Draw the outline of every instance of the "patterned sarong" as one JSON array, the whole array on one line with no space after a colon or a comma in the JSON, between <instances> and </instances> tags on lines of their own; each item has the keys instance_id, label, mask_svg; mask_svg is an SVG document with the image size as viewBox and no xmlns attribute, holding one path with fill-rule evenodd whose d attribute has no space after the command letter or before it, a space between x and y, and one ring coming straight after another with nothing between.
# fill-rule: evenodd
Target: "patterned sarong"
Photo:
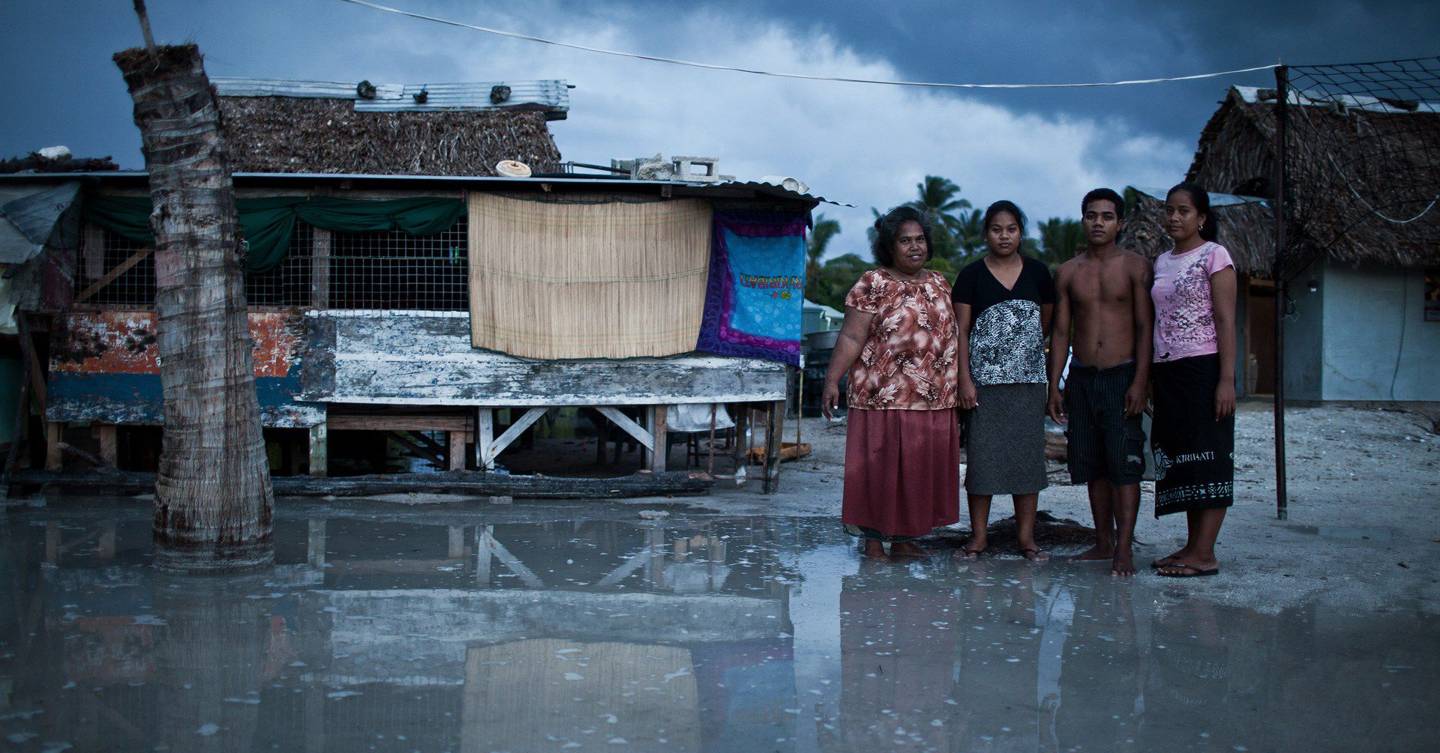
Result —
<instances>
[{"instance_id":1,"label":"patterned sarong","mask_svg":"<svg viewBox=\"0 0 1440 753\"><path fill-rule=\"evenodd\" d=\"M1156 488L1156 516L1191 510L1229 507L1233 502L1234 448L1234 415L1220 421L1215 421L1214 400L1219 378L1219 358L1212 354L1155 363L1152 372L1155 409L1152 428L1152 444L1155 460Z\"/></svg>"}]
</instances>

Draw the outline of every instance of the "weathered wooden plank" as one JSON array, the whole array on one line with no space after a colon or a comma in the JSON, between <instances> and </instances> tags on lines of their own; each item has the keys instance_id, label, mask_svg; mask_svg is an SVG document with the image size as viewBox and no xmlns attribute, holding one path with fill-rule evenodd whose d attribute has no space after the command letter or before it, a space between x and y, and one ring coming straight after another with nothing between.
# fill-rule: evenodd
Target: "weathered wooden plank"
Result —
<instances>
[{"instance_id":1,"label":"weathered wooden plank","mask_svg":"<svg viewBox=\"0 0 1440 753\"><path fill-rule=\"evenodd\" d=\"M94 280L104 274L104 257L105 241L104 230L99 226L93 223L84 223L83 232L83 273L85 279Z\"/></svg>"},{"instance_id":2,"label":"weathered wooden plank","mask_svg":"<svg viewBox=\"0 0 1440 753\"><path fill-rule=\"evenodd\" d=\"M105 310L99 311L72 311L59 317L51 342L47 420L73 423L90 422L124 425L158 425L163 423L161 387L154 311ZM311 426L324 419L324 403L298 403L294 397L300 390L302 369L299 359L304 326L303 317L289 312L251 312L248 319L255 373L255 388L261 411L262 424L268 427L298 428Z\"/></svg>"},{"instance_id":3,"label":"weathered wooden plank","mask_svg":"<svg viewBox=\"0 0 1440 753\"><path fill-rule=\"evenodd\" d=\"M116 467L118 463L118 435L117 427L113 425L97 425L95 429L100 451L99 458L107 467Z\"/></svg>"},{"instance_id":4,"label":"weathered wooden plank","mask_svg":"<svg viewBox=\"0 0 1440 753\"><path fill-rule=\"evenodd\" d=\"M667 425L667 408L663 404L653 407L651 415L652 419L651 428L654 444L654 451L652 457L651 470L655 472L665 472L668 460Z\"/></svg>"},{"instance_id":5,"label":"weathered wooden plank","mask_svg":"<svg viewBox=\"0 0 1440 753\"><path fill-rule=\"evenodd\" d=\"M488 456L484 458L486 467L491 466L500 453L518 438L527 429L546 413L547 409L543 407L538 407L530 409L490 444L486 451Z\"/></svg>"},{"instance_id":6,"label":"weathered wooden plank","mask_svg":"<svg viewBox=\"0 0 1440 753\"><path fill-rule=\"evenodd\" d=\"M597 410L617 426L633 437L648 450L654 451L654 437L641 426L613 406L597 406Z\"/></svg>"},{"instance_id":7,"label":"weathered wooden plank","mask_svg":"<svg viewBox=\"0 0 1440 753\"><path fill-rule=\"evenodd\" d=\"M442 453L413 440L407 433L393 432L390 437L417 456L431 461L437 468L445 465Z\"/></svg>"},{"instance_id":8,"label":"weathered wooden plank","mask_svg":"<svg viewBox=\"0 0 1440 753\"><path fill-rule=\"evenodd\" d=\"M478 470L485 471L491 469L494 455L490 453L490 448L494 440L494 409L487 407L478 408L476 443L476 465Z\"/></svg>"},{"instance_id":9,"label":"weathered wooden plank","mask_svg":"<svg viewBox=\"0 0 1440 753\"><path fill-rule=\"evenodd\" d=\"M395 431L440 431L469 433L471 425L471 420L468 416L448 415L398 414L388 415L330 414L327 420L330 430Z\"/></svg>"},{"instance_id":10,"label":"weathered wooden plank","mask_svg":"<svg viewBox=\"0 0 1440 753\"><path fill-rule=\"evenodd\" d=\"M325 477L328 473L328 431L325 422L309 427L309 475L313 477ZM276 479L272 478L272 485Z\"/></svg>"},{"instance_id":11,"label":"weathered wooden plank","mask_svg":"<svg viewBox=\"0 0 1440 753\"><path fill-rule=\"evenodd\" d=\"M329 307L329 298L332 240L332 230L316 227L312 231L312 287L311 294L312 304L315 308L324 309Z\"/></svg>"},{"instance_id":12,"label":"weathered wooden plank","mask_svg":"<svg viewBox=\"0 0 1440 753\"><path fill-rule=\"evenodd\" d=\"M74 303L82 303L129 270L152 253L154 249L142 248L118 264L75 296Z\"/></svg>"},{"instance_id":13,"label":"weathered wooden plank","mask_svg":"<svg viewBox=\"0 0 1440 753\"><path fill-rule=\"evenodd\" d=\"M486 474L472 471L414 474L396 474L325 478L306 476L273 476L272 483L276 494L291 496L370 496L398 493L446 493L471 496L506 496L529 499L610 499L672 495L698 495L708 493L713 482L706 474L675 471L660 473L639 473L628 476L607 478L589 478ZM13 485L29 487L51 485L68 488L94 490L103 489L110 493L132 493L153 490L156 474L130 471L63 473L31 469L14 472L11 481Z\"/></svg>"},{"instance_id":14,"label":"weathered wooden plank","mask_svg":"<svg viewBox=\"0 0 1440 753\"><path fill-rule=\"evenodd\" d=\"M702 402L761 402L785 398L785 366L762 360L694 354L657 358L536 361L470 348L467 316L436 312L422 313L370 312L363 315L315 312L311 316L300 399L329 402L490 406L645 405Z\"/></svg>"},{"instance_id":15,"label":"weathered wooden plank","mask_svg":"<svg viewBox=\"0 0 1440 753\"><path fill-rule=\"evenodd\" d=\"M455 471L465 471L465 452L467 432L452 431L447 434L448 444L448 470Z\"/></svg>"},{"instance_id":16,"label":"weathered wooden plank","mask_svg":"<svg viewBox=\"0 0 1440 753\"><path fill-rule=\"evenodd\" d=\"M46 432L46 451L45 470L50 471L59 471L63 466L63 460L61 446L61 440L65 424L59 422L47 421L45 426Z\"/></svg>"}]
</instances>

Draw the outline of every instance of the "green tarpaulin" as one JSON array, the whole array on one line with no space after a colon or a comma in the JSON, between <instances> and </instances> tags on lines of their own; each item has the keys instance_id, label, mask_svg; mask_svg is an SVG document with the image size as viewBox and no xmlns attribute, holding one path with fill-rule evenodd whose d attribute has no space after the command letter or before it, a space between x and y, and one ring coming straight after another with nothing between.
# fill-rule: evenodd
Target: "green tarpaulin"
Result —
<instances>
[{"instance_id":1,"label":"green tarpaulin","mask_svg":"<svg viewBox=\"0 0 1440 753\"><path fill-rule=\"evenodd\" d=\"M385 200L364 200L329 197L277 197L236 200L240 225L249 250L244 264L249 272L265 272L277 266L286 255L297 218L315 227L342 232L370 232L399 230L411 235L433 235L449 229L464 213L465 205L460 199L420 198ZM146 197L89 196L84 203L85 219L137 243L151 245L154 241L149 222L153 203Z\"/></svg>"}]
</instances>

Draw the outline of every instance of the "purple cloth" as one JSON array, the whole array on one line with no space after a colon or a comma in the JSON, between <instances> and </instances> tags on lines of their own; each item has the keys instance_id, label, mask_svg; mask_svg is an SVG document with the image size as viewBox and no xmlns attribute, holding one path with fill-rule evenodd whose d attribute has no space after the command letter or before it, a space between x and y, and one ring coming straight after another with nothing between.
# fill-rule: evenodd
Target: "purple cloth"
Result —
<instances>
[{"instance_id":1,"label":"purple cloth","mask_svg":"<svg viewBox=\"0 0 1440 753\"><path fill-rule=\"evenodd\" d=\"M766 212L716 212L713 219L712 244L705 307L696 349L717 354L770 360L798 366L800 357L801 319L804 286L806 214Z\"/></svg>"}]
</instances>

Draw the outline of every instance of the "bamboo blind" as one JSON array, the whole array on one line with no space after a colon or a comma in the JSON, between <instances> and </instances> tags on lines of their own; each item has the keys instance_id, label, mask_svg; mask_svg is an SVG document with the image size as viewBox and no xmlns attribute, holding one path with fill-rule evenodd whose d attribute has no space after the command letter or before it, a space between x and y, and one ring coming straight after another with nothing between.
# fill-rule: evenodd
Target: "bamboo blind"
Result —
<instances>
[{"instance_id":1,"label":"bamboo blind","mask_svg":"<svg viewBox=\"0 0 1440 753\"><path fill-rule=\"evenodd\" d=\"M473 192L468 201L470 308L473 346L536 359L607 358L674 355L694 350L703 312L710 246L711 208L700 199L649 202L557 203L523 200Z\"/></svg>"}]
</instances>

